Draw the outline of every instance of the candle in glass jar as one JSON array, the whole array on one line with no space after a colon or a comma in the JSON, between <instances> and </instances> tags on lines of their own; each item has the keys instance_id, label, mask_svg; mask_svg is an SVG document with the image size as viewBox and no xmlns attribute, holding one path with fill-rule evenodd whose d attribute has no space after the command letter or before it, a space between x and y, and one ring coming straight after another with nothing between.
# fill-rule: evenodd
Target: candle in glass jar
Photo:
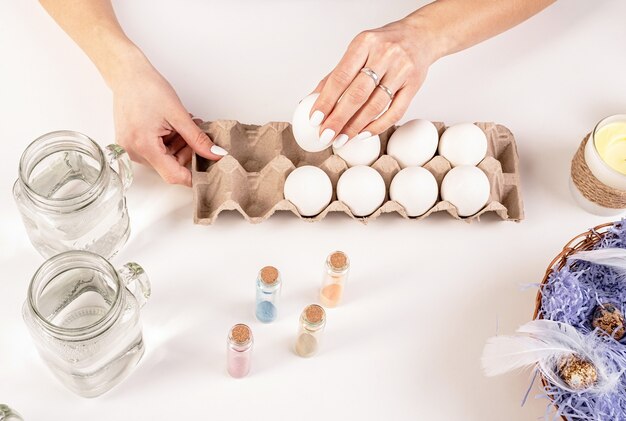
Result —
<instances>
[{"instance_id":1,"label":"candle in glass jar","mask_svg":"<svg viewBox=\"0 0 626 421\"><path fill-rule=\"evenodd\" d=\"M589 136L584 140L576 153L572 162L570 182L570 189L575 199L581 207L591 213L602 216L615 216L626 212L626 114L609 116L600 121Z\"/></svg>"},{"instance_id":2,"label":"candle in glass jar","mask_svg":"<svg viewBox=\"0 0 626 421\"><path fill-rule=\"evenodd\" d=\"M594 134L594 138L595 146L602 160L612 169L626 176L626 120L609 123L598 128Z\"/></svg>"}]
</instances>

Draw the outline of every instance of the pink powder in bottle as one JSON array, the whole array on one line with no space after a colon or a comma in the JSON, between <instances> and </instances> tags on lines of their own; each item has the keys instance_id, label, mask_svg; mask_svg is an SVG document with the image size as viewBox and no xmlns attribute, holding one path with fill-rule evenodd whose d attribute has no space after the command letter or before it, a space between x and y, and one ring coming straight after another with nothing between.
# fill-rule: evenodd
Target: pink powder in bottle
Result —
<instances>
[{"instance_id":1,"label":"pink powder in bottle","mask_svg":"<svg viewBox=\"0 0 626 421\"><path fill-rule=\"evenodd\" d=\"M253 340L252 333L249 327L244 324L238 324L232 327L228 336L227 347L227 369L229 374L235 378L241 378L247 376L250 371Z\"/></svg>"}]
</instances>

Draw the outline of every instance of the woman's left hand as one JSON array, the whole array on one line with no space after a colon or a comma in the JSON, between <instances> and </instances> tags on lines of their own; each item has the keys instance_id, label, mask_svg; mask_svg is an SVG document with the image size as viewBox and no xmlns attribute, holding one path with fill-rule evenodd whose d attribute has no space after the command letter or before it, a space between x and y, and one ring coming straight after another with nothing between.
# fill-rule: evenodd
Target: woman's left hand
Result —
<instances>
[{"instance_id":1,"label":"woman's left hand","mask_svg":"<svg viewBox=\"0 0 626 421\"><path fill-rule=\"evenodd\" d=\"M320 93L310 115L311 124L315 126L320 125L320 139L324 144L333 139L335 147L341 147L352 138L363 139L382 132L400 120L424 81L429 67L436 59L434 46L426 32L407 17L378 29L370 30L361 33L352 41L343 57L335 69L321 81L315 91ZM374 73L367 74L367 69Z\"/></svg>"}]
</instances>

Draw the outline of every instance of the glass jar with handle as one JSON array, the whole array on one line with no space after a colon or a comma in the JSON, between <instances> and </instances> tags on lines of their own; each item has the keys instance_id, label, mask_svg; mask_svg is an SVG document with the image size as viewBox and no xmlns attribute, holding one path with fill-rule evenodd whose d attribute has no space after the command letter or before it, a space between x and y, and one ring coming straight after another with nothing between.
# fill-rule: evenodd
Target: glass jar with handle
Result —
<instances>
[{"instance_id":1,"label":"glass jar with handle","mask_svg":"<svg viewBox=\"0 0 626 421\"><path fill-rule=\"evenodd\" d=\"M25 150L20 160L18 178L14 185L13 194L32 244L46 258L68 250L87 250L109 258L116 254L128 239L130 227L125 198L125 193L132 182L132 172L130 158L119 145L109 145L103 150L92 139L81 133L70 131L58 131L46 134L33 141Z\"/></svg>"},{"instance_id":2,"label":"glass jar with handle","mask_svg":"<svg viewBox=\"0 0 626 421\"><path fill-rule=\"evenodd\" d=\"M4 404L0 404L0 421L23 421L23 418L14 410L8 406Z\"/></svg>"},{"instance_id":3,"label":"glass jar with handle","mask_svg":"<svg viewBox=\"0 0 626 421\"><path fill-rule=\"evenodd\" d=\"M142 268L135 263L129 263L116 271L104 257L85 251L68 251L53 257L45 262L34 275L29 286L27 299L23 307L23 317L40 355L57 378L72 391L84 397L95 397L107 391L128 375L143 355L144 347L140 316L140 310L150 296L150 284Z\"/></svg>"}]
</instances>

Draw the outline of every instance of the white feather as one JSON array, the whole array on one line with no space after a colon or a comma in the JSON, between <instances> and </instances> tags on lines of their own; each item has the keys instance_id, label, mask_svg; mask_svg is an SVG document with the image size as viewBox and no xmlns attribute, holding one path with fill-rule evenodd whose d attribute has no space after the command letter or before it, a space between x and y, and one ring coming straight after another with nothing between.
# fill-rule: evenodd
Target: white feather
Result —
<instances>
[{"instance_id":1,"label":"white feather","mask_svg":"<svg viewBox=\"0 0 626 421\"><path fill-rule=\"evenodd\" d=\"M567 324L546 320L534 320L520 327L514 335L506 336L499 336L489 339L483 351L482 364L486 375L491 376L522 368L537 366L548 381L564 390L576 393L580 391L573 390L562 380L558 373L559 359L569 355L577 355L589 361L595 366L598 376L598 382L586 391L596 393L605 393L609 392L617 387L622 372L613 372L606 364L598 348L598 339L594 334L584 335L572 326Z\"/></svg>"},{"instance_id":2,"label":"white feather","mask_svg":"<svg viewBox=\"0 0 626 421\"><path fill-rule=\"evenodd\" d=\"M609 266L619 271L622 275L626 275L626 249L620 248L606 248L587 251L581 251L576 253L569 257L569 260L581 260L600 265Z\"/></svg>"},{"instance_id":3,"label":"white feather","mask_svg":"<svg viewBox=\"0 0 626 421\"><path fill-rule=\"evenodd\" d=\"M489 339L483 351L482 362L483 368L487 376L494 376L518 369L530 367L545 359L555 355L567 355L571 353L571 348L547 343L541 340L525 335L517 335L515 336L498 336Z\"/></svg>"}]
</instances>

